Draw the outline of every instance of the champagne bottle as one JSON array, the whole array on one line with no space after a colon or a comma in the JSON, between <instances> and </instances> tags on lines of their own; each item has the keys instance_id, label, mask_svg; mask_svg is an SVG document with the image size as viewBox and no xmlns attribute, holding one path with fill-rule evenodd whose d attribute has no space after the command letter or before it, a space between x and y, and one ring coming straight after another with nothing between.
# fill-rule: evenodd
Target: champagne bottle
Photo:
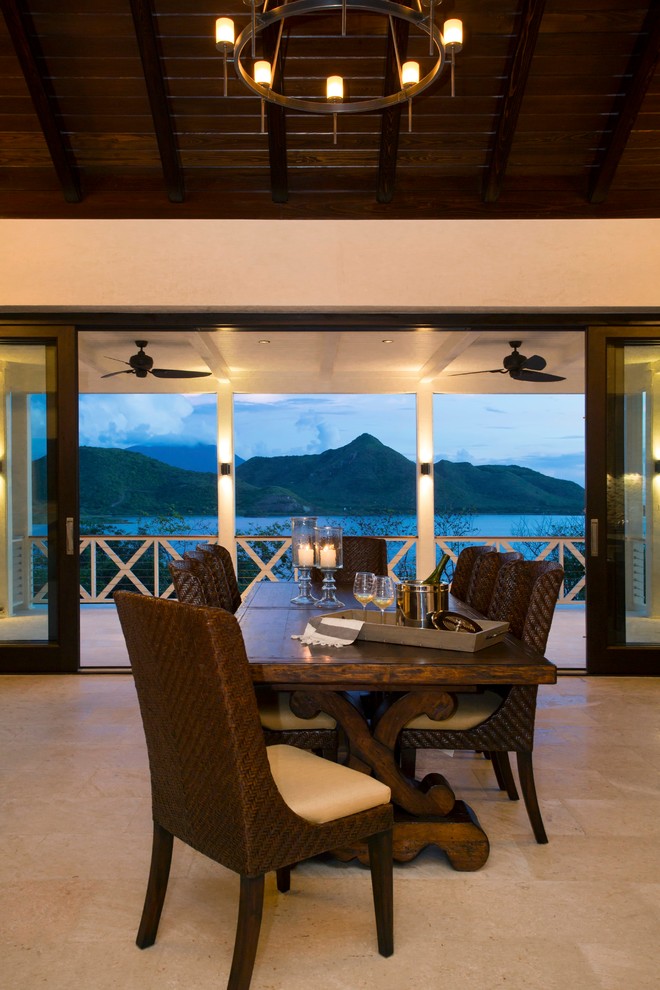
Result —
<instances>
[{"instance_id":1,"label":"champagne bottle","mask_svg":"<svg viewBox=\"0 0 660 990\"><path fill-rule=\"evenodd\" d=\"M447 553L444 553L441 558L437 566L425 580L423 584L439 584L442 580L442 574L451 556Z\"/></svg>"}]
</instances>

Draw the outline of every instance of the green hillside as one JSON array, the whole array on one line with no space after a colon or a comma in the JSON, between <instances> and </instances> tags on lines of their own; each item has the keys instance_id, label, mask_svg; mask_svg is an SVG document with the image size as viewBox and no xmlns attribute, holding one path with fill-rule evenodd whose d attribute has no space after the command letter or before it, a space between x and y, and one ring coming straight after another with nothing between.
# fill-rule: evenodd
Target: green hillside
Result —
<instances>
[{"instance_id":1,"label":"green hillside","mask_svg":"<svg viewBox=\"0 0 660 990\"><path fill-rule=\"evenodd\" d=\"M239 466L236 471L237 480L258 488L276 485L296 494L303 502L306 510L319 514L352 514L381 513L391 511L410 513L415 511L415 467L413 463L369 434L363 434L344 447L313 455L266 457L253 457ZM237 500L237 514L246 515L239 492Z\"/></svg>"},{"instance_id":2,"label":"green hillside","mask_svg":"<svg viewBox=\"0 0 660 990\"><path fill-rule=\"evenodd\" d=\"M80 447L80 514L116 516L154 516L173 510L183 515L214 515L217 511L217 481L214 473L191 471L171 466L142 454L120 449Z\"/></svg>"},{"instance_id":3,"label":"green hillside","mask_svg":"<svg viewBox=\"0 0 660 990\"><path fill-rule=\"evenodd\" d=\"M512 465L488 465L476 466L466 462L457 463L441 460L435 464L435 513L453 512L474 508L478 514L503 513L574 515L584 512L584 489L573 482L554 478L524 467Z\"/></svg>"},{"instance_id":4,"label":"green hillside","mask_svg":"<svg viewBox=\"0 0 660 990\"><path fill-rule=\"evenodd\" d=\"M237 468L236 475L238 481L257 491L266 486L278 486L302 499L305 511L320 514L377 514L388 512L408 515L415 513L416 495L416 467L412 462L368 434L363 434L344 447L313 455L250 458ZM584 512L584 489L572 482L553 478L523 467L494 465L479 466L442 460L435 464L435 513L471 511L478 513L504 513L573 515ZM242 500L240 489L237 496L237 514L249 516L248 502Z\"/></svg>"},{"instance_id":5,"label":"green hillside","mask_svg":"<svg viewBox=\"0 0 660 990\"><path fill-rule=\"evenodd\" d=\"M255 457L237 465L235 473L238 516L287 516L308 513L323 515L411 514L415 513L416 469L412 462L366 433L345 446L316 455ZM186 517L217 514L217 482L215 474L175 467L140 453L121 449L82 447L80 451L80 484L81 514L107 517L154 516L174 512ZM454 512L574 515L584 512L584 491L579 485L518 466L480 465L442 461L435 464L435 513ZM44 458L34 462L35 503L45 502Z\"/></svg>"}]
</instances>

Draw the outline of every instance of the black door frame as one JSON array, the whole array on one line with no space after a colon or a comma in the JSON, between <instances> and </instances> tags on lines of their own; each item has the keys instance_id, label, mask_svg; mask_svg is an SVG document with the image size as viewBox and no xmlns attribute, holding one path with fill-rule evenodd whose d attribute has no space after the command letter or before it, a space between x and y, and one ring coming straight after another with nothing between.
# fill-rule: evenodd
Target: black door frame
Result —
<instances>
[{"instance_id":1,"label":"black door frame","mask_svg":"<svg viewBox=\"0 0 660 990\"><path fill-rule=\"evenodd\" d=\"M192 312L171 314L154 312L80 312L75 315L59 312L6 314L0 318L0 324L25 337L45 337L62 333L61 366L58 371L59 392L64 402L61 422L68 425L66 470L61 471L64 444L60 444L58 464L66 489L64 497L76 522L76 548L78 544L77 443L77 349L72 324L76 330L131 329L183 330L201 327L231 326L238 330L325 330L353 328L362 330L413 329L475 328L484 330L506 328L517 334L522 326L536 330L586 331L586 379L585 383L587 519L603 518L604 500L596 482L603 465L605 436L604 399L606 380L603 340L608 336L660 336L660 311L640 312L633 309L620 312L586 312L416 313L318 313L313 315L297 313ZM587 603L587 673L633 673L628 647L625 672L619 664L601 664L604 599L601 595L604 587L599 559L590 556L590 532L587 524L586 543L586 573L590 592ZM78 588L78 555L62 564L62 580ZM79 648L79 615L76 609L75 621L71 615L71 627L76 633L76 665ZM70 664L64 662L59 669L73 670ZM645 663L639 673L648 672ZM68 401L76 408L73 414Z\"/></svg>"},{"instance_id":2,"label":"black door frame","mask_svg":"<svg viewBox=\"0 0 660 990\"><path fill-rule=\"evenodd\" d=\"M0 673L73 673L78 671L80 643L79 586L78 471L78 390L77 335L74 326L48 326L31 323L18 326L4 323L0 328L0 340L7 343L45 344L54 346L54 369L55 386L47 415L55 420L56 436L49 448L50 473L49 482L55 493L57 513L48 530L49 609L55 617L56 635L50 640L0 643Z\"/></svg>"},{"instance_id":3,"label":"black door frame","mask_svg":"<svg viewBox=\"0 0 660 990\"><path fill-rule=\"evenodd\" d=\"M586 421L588 425L586 451L587 480L586 525L586 570L589 599L598 605L587 608L587 673L597 675L641 676L660 674L660 650L657 644L612 645L608 642L609 618L620 612L620 602L613 599L621 585L617 572L618 562L608 543L607 509L608 430L612 428L616 410L608 393L607 356L608 346L611 342L621 344L626 341L660 341L660 325L644 325L590 327L587 332Z\"/></svg>"}]
</instances>

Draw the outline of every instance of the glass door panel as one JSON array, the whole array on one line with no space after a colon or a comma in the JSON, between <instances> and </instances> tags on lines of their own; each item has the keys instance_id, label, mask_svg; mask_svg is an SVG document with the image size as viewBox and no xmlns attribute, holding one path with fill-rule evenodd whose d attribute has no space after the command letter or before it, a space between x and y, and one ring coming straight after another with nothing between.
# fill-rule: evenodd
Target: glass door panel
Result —
<instances>
[{"instance_id":1,"label":"glass door panel","mask_svg":"<svg viewBox=\"0 0 660 990\"><path fill-rule=\"evenodd\" d=\"M4 486L2 541L2 617L0 635L3 641L49 640L49 627L56 636L57 617L49 607L48 536L49 511L48 488L49 457L48 450L48 424L47 347L43 345L26 346L15 344L2 347L2 376L4 399L2 414L4 418L4 452L2 458L2 470Z\"/></svg>"},{"instance_id":2,"label":"glass door panel","mask_svg":"<svg viewBox=\"0 0 660 990\"><path fill-rule=\"evenodd\" d=\"M589 595L591 617L588 652L590 672L627 674L660 673L659 651L660 637L660 555L657 548L660 531L660 339L643 333L634 338L629 329L624 337L602 332L592 343L594 370L599 368L603 381L592 396L588 408L589 433L593 438L589 477L592 489Z\"/></svg>"},{"instance_id":3,"label":"glass door panel","mask_svg":"<svg viewBox=\"0 0 660 990\"><path fill-rule=\"evenodd\" d=\"M76 578L75 513L68 495L72 487L63 466L64 453L60 438L64 412L59 391L62 363L57 330L55 339L31 338L22 331L20 340L2 330L0 342L0 671L77 670L77 622L71 622L70 602L78 597ZM76 474L75 444L67 467Z\"/></svg>"}]
</instances>

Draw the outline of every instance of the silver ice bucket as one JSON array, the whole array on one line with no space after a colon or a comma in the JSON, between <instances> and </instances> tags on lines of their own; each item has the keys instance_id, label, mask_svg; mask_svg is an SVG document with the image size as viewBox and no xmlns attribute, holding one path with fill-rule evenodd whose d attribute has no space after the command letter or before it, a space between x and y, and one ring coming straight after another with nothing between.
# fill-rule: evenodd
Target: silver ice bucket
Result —
<instances>
[{"instance_id":1,"label":"silver ice bucket","mask_svg":"<svg viewBox=\"0 0 660 990\"><path fill-rule=\"evenodd\" d=\"M448 609L448 585L444 583L430 584L417 581L404 581L397 585L397 611L398 621L404 625L422 628L432 626L429 617L431 613Z\"/></svg>"}]
</instances>

